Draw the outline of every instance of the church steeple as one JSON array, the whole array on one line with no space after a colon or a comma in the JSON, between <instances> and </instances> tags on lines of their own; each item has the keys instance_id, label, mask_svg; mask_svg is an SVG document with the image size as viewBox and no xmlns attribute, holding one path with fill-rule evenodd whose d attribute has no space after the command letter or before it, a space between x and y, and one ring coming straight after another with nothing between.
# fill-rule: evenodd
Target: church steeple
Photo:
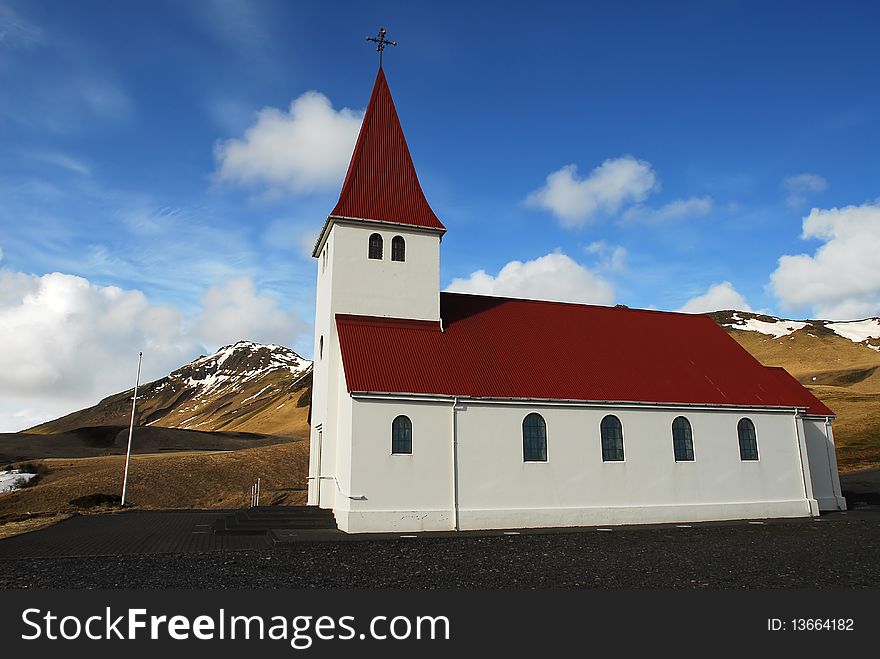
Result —
<instances>
[{"instance_id":1,"label":"church steeple","mask_svg":"<svg viewBox=\"0 0 880 659\"><path fill-rule=\"evenodd\" d=\"M337 204L326 220L313 250L313 256L319 259L316 327L335 337L334 317L336 313L420 320L439 321L439 303L440 243L446 229L434 213L423 194L383 71L380 67Z\"/></svg>"},{"instance_id":2,"label":"church steeple","mask_svg":"<svg viewBox=\"0 0 880 659\"><path fill-rule=\"evenodd\" d=\"M447 230L432 210L422 191L391 95L383 69L380 67L338 202L328 218L328 223L333 219L356 219L433 229L442 233Z\"/></svg>"}]
</instances>

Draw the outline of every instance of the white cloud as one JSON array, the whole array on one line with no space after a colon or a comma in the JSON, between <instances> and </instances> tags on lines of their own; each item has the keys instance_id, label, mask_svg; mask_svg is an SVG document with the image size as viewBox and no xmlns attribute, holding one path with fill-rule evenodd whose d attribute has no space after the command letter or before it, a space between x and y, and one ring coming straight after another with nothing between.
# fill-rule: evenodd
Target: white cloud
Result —
<instances>
[{"instance_id":1,"label":"white cloud","mask_svg":"<svg viewBox=\"0 0 880 659\"><path fill-rule=\"evenodd\" d=\"M255 123L246 130L243 138L220 141L215 146L214 152L218 167L215 174L218 180L238 184L264 186L272 193L291 192L302 194L339 186L346 170L363 117L363 112L344 108L338 111L334 110L328 98L319 92L309 91L294 100L287 112L272 108L265 108L258 113Z\"/></svg>"},{"instance_id":2,"label":"white cloud","mask_svg":"<svg viewBox=\"0 0 880 659\"><path fill-rule=\"evenodd\" d=\"M138 350L143 349L146 357L144 373L150 380L179 365L198 348L194 342L186 340L181 331L181 314L175 309L152 304L138 291L125 291L116 287L97 286L80 277L58 273L39 276L2 270L0 274L0 399L0 431L20 431L22 419L35 423L97 402L101 397L132 386Z\"/></svg>"},{"instance_id":3,"label":"white cloud","mask_svg":"<svg viewBox=\"0 0 880 659\"><path fill-rule=\"evenodd\" d=\"M16 431L99 402L101 398L133 386L138 350L144 350L143 382L159 378L204 352L243 338L291 344L304 325L288 312L280 310L272 299L257 293L249 279L241 278L206 291L202 310L193 319L176 308L151 303L140 291L96 285L83 278L58 272L39 276L0 269L0 432Z\"/></svg>"},{"instance_id":4,"label":"white cloud","mask_svg":"<svg viewBox=\"0 0 880 659\"><path fill-rule=\"evenodd\" d=\"M626 269L626 264L627 250L623 247L619 245L612 246L603 241L596 241L585 246L584 251L588 254L599 256L598 269L620 272Z\"/></svg>"},{"instance_id":5,"label":"white cloud","mask_svg":"<svg viewBox=\"0 0 880 659\"><path fill-rule=\"evenodd\" d=\"M809 173L800 174L789 176L783 179L782 186L787 192L786 203L789 206L795 208L804 205L807 201L807 194L813 192L821 192L827 189L828 185L827 180L818 175Z\"/></svg>"},{"instance_id":6,"label":"white cloud","mask_svg":"<svg viewBox=\"0 0 880 659\"><path fill-rule=\"evenodd\" d=\"M292 313L279 308L276 300L271 296L258 294L250 277L240 277L226 282L222 285L209 288L202 297L202 310L196 319L196 330L200 338L208 344L219 345L231 343L241 339L286 345L292 345L299 333L305 329L305 325Z\"/></svg>"},{"instance_id":7,"label":"white cloud","mask_svg":"<svg viewBox=\"0 0 880 659\"><path fill-rule=\"evenodd\" d=\"M663 223L691 217L708 215L713 209L713 199L708 196L683 199L676 199L658 208L650 208L640 204L627 209L623 216L623 221L630 222Z\"/></svg>"},{"instance_id":8,"label":"white cloud","mask_svg":"<svg viewBox=\"0 0 880 659\"><path fill-rule=\"evenodd\" d=\"M730 282L726 281L718 284L714 284L703 294L690 299L679 311L687 313L702 313L714 311L725 310L752 311L750 307L743 296L736 290Z\"/></svg>"},{"instance_id":9,"label":"white cloud","mask_svg":"<svg viewBox=\"0 0 880 659\"><path fill-rule=\"evenodd\" d=\"M448 287L448 291L489 295L608 305L614 303L614 291L611 284L561 252L555 252L527 262L515 261L509 262L494 276L482 270L473 273L467 278L455 278Z\"/></svg>"},{"instance_id":10,"label":"white cloud","mask_svg":"<svg viewBox=\"0 0 880 659\"><path fill-rule=\"evenodd\" d=\"M797 310L809 308L814 317L833 319L854 319L880 314L880 269L877 265L880 252L880 201L873 204L827 209L813 209L803 222L802 239L818 239L824 243L814 254L784 255L779 260L777 268L771 275L770 286L784 307Z\"/></svg>"},{"instance_id":11,"label":"white cloud","mask_svg":"<svg viewBox=\"0 0 880 659\"><path fill-rule=\"evenodd\" d=\"M557 216L565 228L578 228L600 213L615 214L624 204L641 202L658 187L657 177L650 163L629 156L606 160L585 178L577 179L577 165L568 165L548 175L544 186L530 194L525 202L529 205L546 209Z\"/></svg>"}]
</instances>

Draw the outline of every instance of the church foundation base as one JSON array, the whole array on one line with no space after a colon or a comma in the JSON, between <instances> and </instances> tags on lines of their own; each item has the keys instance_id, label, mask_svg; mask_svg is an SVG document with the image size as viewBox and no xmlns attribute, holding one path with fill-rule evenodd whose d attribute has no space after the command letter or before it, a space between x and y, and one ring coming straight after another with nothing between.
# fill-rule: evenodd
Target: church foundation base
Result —
<instances>
[{"instance_id":1,"label":"church foundation base","mask_svg":"<svg viewBox=\"0 0 880 659\"><path fill-rule=\"evenodd\" d=\"M334 511L339 529L347 533L375 533L398 532L444 531L454 530L453 512L449 510L391 511L351 511Z\"/></svg>"},{"instance_id":2,"label":"church foundation base","mask_svg":"<svg viewBox=\"0 0 880 659\"><path fill-rule=\"evenodd\" d=\"M843 511L847 510L846 502L843 497L833 496L828 497L817 497L819 511Z\"/></svg>"},{"instance_id":3,"label":"church foundation base","mask_svg":"<svg viewBox=\"0 0 880 659\"><path fill-rule=\"evenodd\" d=\"M753 519L809 517L818 513L818 503L814 499L764 502L608 507L526 509L463 509L459 511L459 530L482 530L528 528L578 527L695 522ZM350 533L365 533L443 531L455 530L453 511L424 510L420 511L352 511L335 511L340 530Z\"/></svg>"},{"instance_id":4,"label":"church foundation base","mask_svg":"<svg viewBox=\"0 0 880 659\"><path fill-rule=\"evenodd\" d=\"M678 523L751 519L810 517L812 513L810 501L805 500L788 501L678 505L661 505L618 507L572 508L501 510L461 510L460 515L460 529L465 530L512 528L526 528L646 524L663 523Z\"/></svg>"}]
</instances>

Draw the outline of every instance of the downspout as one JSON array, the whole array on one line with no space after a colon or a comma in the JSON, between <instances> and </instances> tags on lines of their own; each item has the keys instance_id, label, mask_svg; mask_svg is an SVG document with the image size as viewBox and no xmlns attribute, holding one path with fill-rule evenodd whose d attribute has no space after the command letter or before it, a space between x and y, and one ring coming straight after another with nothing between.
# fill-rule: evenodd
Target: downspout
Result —
<instances>
[{"instance_id":1,"label":"downspout","mask_svg":"<svg viewBox=\"0 0 880 659\"><path fill-rule=\"evenodd\" d=\"M458 402L458 397L454 397L451 409L451 437L452 459L452 493L453 515L453 530L460 531L459 516L458 489L458 451L457 440L456 417L456 409Z\"/></svg>"},{"instance_id":2,"label":"downspout","mask_svg":"<svg viewBox=\"0 0 880 659\"><path fill-rule=\"evenodd\" d=\"M831 436L831 418L826 416L824 425L826 440L826 449L828 460L829 474L830 472L832 494L835 498L835 504L840 511L846 508L841 508L840 501L843 497L839 482L839 477L836 467L836 454Z\"/></svg>"},{"instance_id":3,"label":"downspout","mask_svg":"<svg viewBox=\"0 0 880 659\"><path fill-rule=\"evenodd\" d=\"M801 436L798 421L798 412L796 411L793 416L793 421L795 433L795 437L798 448L798 453L802 478L803 489L805 500L809 503L812 498L812 483L808 484L808 476L807 471L808 467L805 466L804 457L804 453L805 445L802 447ZM812 506L810 506L811 517L813 515Z\"/></svg>"}]
</instances>

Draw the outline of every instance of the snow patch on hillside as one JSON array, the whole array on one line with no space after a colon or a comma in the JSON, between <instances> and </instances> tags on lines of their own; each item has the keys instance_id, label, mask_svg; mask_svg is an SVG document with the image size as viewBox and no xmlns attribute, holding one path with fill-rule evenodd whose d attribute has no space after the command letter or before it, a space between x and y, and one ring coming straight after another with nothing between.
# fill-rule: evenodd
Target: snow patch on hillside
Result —
<instances>
[{"instance_id":1,"label":"snow patch on hillside","mask_svg":"<svg viewBox=\"0 0 880 659\"><path fill-rule=\"evenodd\" d=\"M21 488L19 483L26 482L35 477L36 474L19 472L19 470L10 470L6 471L0 471L0 493L4 493L13 492Z\"/></svg>"},{"instance_id":2,"label":"snow patch on hillside","mask_svg":"<svg viewBox=\"0 0 880 659\"><path fill-rule=\"evenodd\" d=\"M854 342L859 343L864 343L871 339L880 339L880 318L870 318L865 320L855 321L848 321L832 323L827 323L826 327L833 330L837 334ZM880 352L880 345L873 345L866 343L868 347L876 351Z\"/></svg>"},{"instance_id":3,"label":"snow patch on hillside","mask_svg":"<svg viewBox=\"0 0 880 659\"><path fill-rule=\"evenodd\" d=\"M201 378L189 377L185 382L187 386L198 388L203 388L203 392L199 393L205 393L226 383L234 377L228 374L220 374L214 373L212 374L208 374Z\"/></svg>"},{"instance_id":4,"label":"snow patch on hillside","mask_svg":"<svg viewBox=\"0 0 880 659\"><path fill-rule=\"evenodd\" d=\"M268 385L263 387L260 391L244 399L241 404L243 404L249 401L257 398L266 391L273 387L272 385Z\"/></svg>"},{"instance_id":5,"label":"snow patch on hillside","mask_svg":"<svg viewBox=\"0 0 880 659\"><path fill-rule=\"evenodd\" d=\"M873 350L880 352L880 318L875 317L856 321L843 321L833 322L817 320L813 321L798 321L769 317L773 320L761 320L743 312L736 312L731 315L729 322L723 323L723 327L745 331L752 331L778 338L790 335L799 330L811 325L815 327L823 326L840 336L856 343L860 343ZM817 338L817 334L807 333L809 337ZM872 341L878 345L873 345Z\"/></svg>"},{"instance_id":6,"label":"snow patch on hillside","mask_svg":"<svg viewBox=\"0 0 880 659\"><path fill-rule=\"evenodd\" d=\"M236 372L237 377L247 379L278 369L284 368L289 369L292 374L299 374L311 366L312 362L301 357L291 350L283 346L272 344L260 344L247 341L240 341L234 344L220 348L216 353L196 359L189 366L195 368L203 367L207 369L212 369L217 373L222 370L224 363L237 354L244 353L254 359L259 359L268 353L268 361L250 370Z\"/></svg>"},{"instance_id":7,"label":"snow patch on hillside","mask_svg":"<svg viewBox=\"0 0 880 659\"><path fill-rule=\"evenodd\" d=\"M752 331L772 336L778 338L791 334L796 331L805 327L808 323L800 321L794 321L779 319L772 321L764 321L753 318L741 318L738 314L734 314L731 319L738 322L729 323L724 326L745 331Z\"/></svg>"}]
</instances>

